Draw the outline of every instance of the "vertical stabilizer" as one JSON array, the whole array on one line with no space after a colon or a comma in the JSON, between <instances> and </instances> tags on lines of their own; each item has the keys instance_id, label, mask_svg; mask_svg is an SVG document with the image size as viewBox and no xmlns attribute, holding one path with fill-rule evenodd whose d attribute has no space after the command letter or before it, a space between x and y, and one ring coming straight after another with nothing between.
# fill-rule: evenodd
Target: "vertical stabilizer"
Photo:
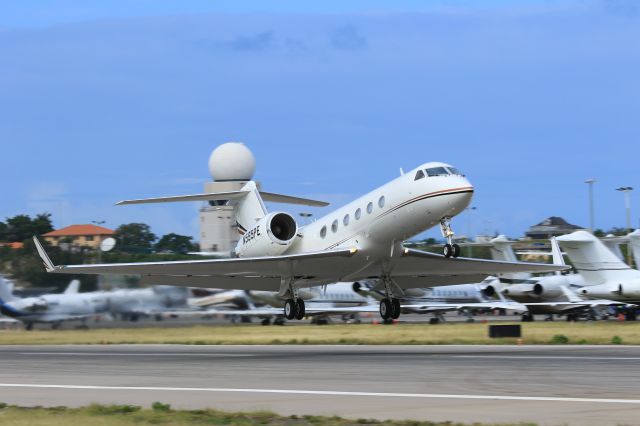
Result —
<instances>
[{"instance_id":1,"label":"vertical stabilizer","mask_svg":"<svg viewBox=\"0 0 640 426\"><path fill-rule=\"evenodd\" d=\"M632 269L622 261L601 242L598 238L586 231L577 231L570 234L558 237L557 240L560 244L570 259L576 269L584 278L587 285L593 285L640 278L640 272Z\"/></svg>"},{"instance_id":2,"label":"vertical stabilizer","mask_svg":"<svg viewBox=\"0 0 640 426\"><path fill-rule=\"evenodd\" d=\"M629 241L629 247L632 251L635 267L635 269L640 269L640 229L638 229L628 235L627 237Z\"/></svg>"},{"instance_id":3,"label":"vertical stabilizer","mask_svg":"<svg viewBox=\"0 0 640 426\"><path fill-rule=\"evenodd\" d=\"M74 279L69 284L63 293L64 294L75 294L79 293L80 284L80 280Z\"/></svg>"},{"instance_id":4,"label":"vertical stabilizer","mask_svg":"<svg viewBox=\"0 0 640 426\"><path fill-rule=\"evenodd\" d=\"M8 281L2 276L0 274L0 304L4 303L9 302L17 298L12 294L13 290L13 284Z\"/></svg>"},{"instance_id":5,"label":"vertical stabilizer","mask_svg":"<svg viewBox=\"0 0 640 426\"><path fill-rule=\"evenodd\" d=\"M235 202L235 213L236 225L241 234L252 228L255 223L267 215L267 211L257 187L255 181L249 181L243 186L242 191L246 192L244 196Z\"/></svg>"},{"instance_id":6,"label":"vertical stabilizer","mask_svg":"<svg viewBox=\"0 0 640 426\"><path fill-rule=\"evenodd\" d=\"M492 245L491 244L490 250L492 258L497 261L514 262L518 262L518 260L513 249L513 242L509 240L505 235L499 235L498 237L494 238L490 241ZM517 273L501 274L499 277L512 280L523 280L531 277L530 273L523 272Z\"/></svg>"},{"instance_id":7,"label":"vertical stabilizer","mask_svg":"<svg viewBox=\"0 0 640 426\"><path fill-rule=\"evenodd\" d=\"M551 237L550 241L552 257L552 263L556 265L564 265L566 264L564 260L562 252L558 244L556 237ZM554 275L561 275L561 271L557 271Z\"/></svg>"},{"instance_id":8,"label":"vertical stabilizer","mask_svg":"<svg viewBox=\"0 0 640 426\"><path fill-rule=\"evenodd\" d=\"M601 240L606 247L613 253L622 261L624 261L624 257L620 248L621 241L619 238L615 238L612 234L611 236L607 236L605 239Z\"/></svg>"}]
</instances>

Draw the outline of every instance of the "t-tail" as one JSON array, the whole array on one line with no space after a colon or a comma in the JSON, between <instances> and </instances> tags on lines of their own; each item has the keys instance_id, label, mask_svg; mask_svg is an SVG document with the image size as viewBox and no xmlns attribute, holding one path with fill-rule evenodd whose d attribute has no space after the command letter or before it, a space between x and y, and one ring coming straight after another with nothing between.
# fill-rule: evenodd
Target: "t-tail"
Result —
<instances>
[{"instance_id":1,"label":"t-tail","mask_svg":"<svg viewBox=\"0 0 640 426\"><path fill-rule=\"evenodd\" d=\"M629 242L629 247L632 251L635 267L635 269L640 269L640 229L636 229L635 231L627 235Z\"/></svg>"},{"instance_id":2,"label":"t-tail","mask_svg":"<svg viewBox=\"0 0 640 426\"><path fill-rule=\"evenodd\" d=\"M508 239L505 235L500 235L497 237L492 239L491 242L490 250L492 258L497 261L514 262L519 262L513 249L513 242ZM509 273L507 274L500 274L499 279L500 277L501 282L513 283L531 278L531 273Z\"/></svg>"},{"instance_id":3,"label":"t-tail","mask_svg":"<svg viewBox=\"0 0 640 426\"><path fill-rule=\"evenodd\" d=\"M199 194L150 198L120 201L115 205L122 205L156 203L195 201L214 201L234 206L235 224L240 234L243 234L251 228L268 214L264 202L271 202L322 207L330 204L326 202L291 196L267 192L259 190L255 181L248 181L237 191L203 193Z\"/></svg>"},{"instance_id":4,"label":"t-tail","mask_svg":"<svg viewBox=\"0 0 640 426\"><path fill-rule=\"evenodd\" d=\"M586 283L592 285L627 280L640 279L640 271L634 270L621 260L596 237L590 233L585 231L577 231L567 235L556 237L558 241L578 272L584 277Z\"/></svg>"}]
</instances>

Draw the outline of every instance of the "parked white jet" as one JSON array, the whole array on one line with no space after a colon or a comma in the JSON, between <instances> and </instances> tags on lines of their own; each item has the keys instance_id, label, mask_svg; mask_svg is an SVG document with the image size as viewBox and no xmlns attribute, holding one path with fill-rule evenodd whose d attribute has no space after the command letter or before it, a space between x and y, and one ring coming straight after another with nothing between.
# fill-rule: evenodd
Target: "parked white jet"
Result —
<instances>
[{"instance_id":1,"label":"parked white jet","mask_svg":"<svg viewBox=\"0 0 640 426\"><path fill-rule=\"evenodd\" d=\"M553 320L553 314L566 315L567 320L575 320L582 315L586 315L593 320L597 318L597 310L621 304L613 300L605 299L596 300L587 298L576 293L577 289L581 288L586 285L583 277L577 274L563 275L557 272L553 275L534 277L530 273L508 274L499 276L499 282L488 285L485 289L486 295L502 294L526 306L527 310L522 316L522 321L533 321L533 314L546 314L548 320ZM516 257L512 247L513 243L502 235L492 240L492 256L499 260L503 259L515 261ZM550 242L552 249L553 264L564 265L564 260L556 239L552 238Z\"/></svg>"},{"instance_id":2,"label":"parked white jet","mask_svg":"<svg viewBox=\"0 0 640 426\"><path fill-rule=\"evenodd\" d=\"M400 299L406 289L436 285L478 282L492 274L527 271L534 272L556 271L564 268L556 265L493 261L458 258L460 248L452 242L451 219L468 207L474 189L465 176L449 164L432 162L420 166L308 225L299 228L292 215L282 212L268 213L263 201L317 205L328 205L321 202L258 191L255 181L249 181L238 191L124 201L117 204L131 204L185 201L225 201L234 207L236 226L242 235L234 251L236 258L144 263L57 266L52 263L40 243L35 239L38 250L48 272L83 274L141 274L143 283L204 287L277 291L280 297L286 299L284 310L287 319L304 318L305 304L297 289L341 281L355 281L363 279L378 279L385 294L379 309L382 318L397 318L400 313ZM403 247L403 241L438 224L447 241L443 256Z\"/></svg>"},{"instance_id":3,"label":"parked white jet","mask_svg":"<svg viewBox=\"0 0 640 426\"><path fill-rule=\"evenodd\" d=\"M50 323L53 328L58 328L63 321L78 320L84 320L106 312L107 306L103 298L99 297L97 293L78 293L79 281L73 280L65 291L59 294L48 294L36 297L19 298L13 295L10 288L4 280L0 279L0 311L4 315L23 322L28 330L32 329L34 323Z\"/></svg>"},{"instance_id":4,"label":"parked white jet","mask_svg":"<svg viewBox=\"0 0 640 426\"><path fill-rule=\"evenodd\" d=\"M633 269L621 260L612 252L596 237L585 231L576 231L576 232L556 238L571 260L574 267L583 278L588 285L580 290L581 294L591 297L602 297L622 302L636 304L640 303L640 271Z\"/></svg>"},{"instance_id":5,"label":"parked white jet","mask_svg":"<svg viewBox=\"0 0 640 426\"><path fill-rule=\"evenodd\" d=\"M487 298L483 289L495 280L490 277L487 281L476 284L460 284L443 286L432 288L412 289L405 291L405 296L402 300L401 307L402 312L416 314L433 314L430 324L435 324L445 320L443 314L452 311L466 311L469 322L473 321L472 310L509 310L521 312L527 312L527 306L501 297L499 300ZM370 296L378 300L382 298L383 294L372 290L368 284L356 282L353 287L356 292L362 295Z\"/></svg>"}]
</instances>

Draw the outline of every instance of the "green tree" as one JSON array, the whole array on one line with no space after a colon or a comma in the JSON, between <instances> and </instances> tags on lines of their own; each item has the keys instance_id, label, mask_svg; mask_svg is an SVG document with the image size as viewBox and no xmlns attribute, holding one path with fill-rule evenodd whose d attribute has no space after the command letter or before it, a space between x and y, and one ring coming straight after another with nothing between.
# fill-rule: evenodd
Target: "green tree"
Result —
<instances>
[{"instance_id":1,"label":"green tree","mask_svg":"<svg viewBox=\"0 0 640 426\"><path fill-rule=\"evenodd\" d=\"M0 242L7 242L8 227L4 222L0 222Z\"/></svg>"},{"instance_id":2,"label":"green tree","mask_svg":"<svg viewBox=\"0 0 640 426\"><path fill-rule=\"evenodd\" d=\"M142 223L130 223L121 225L116 230L115 237L118 243L116 247L121 251L130 252L147 252L151 250L154 242L157 238L157 236L151 232L149 225Z\"/></svg>"},{"instance_id":3,"label":"green tree","mask_svg":"<svg viewBox=\"0 0 640 426\"><path fill-rule=\"evenodd\" d=\"M192 237L177 234L173 233L168 233L170 234L165 235L156 243L155 248L158 251L170 251L174 253L185 253L193 249Z\"/></svg>"},{"instance_id":4,"label":"green tree","mask_svg":"<svg viewBox=\"0 0 640 426\"><path fill-rule=\"evenodd\" d=\"M51 219L51 215L48 213L37 214L33 219L28 215L17 215L11 218L8 218L6 222L6 240L11 242L16 241L24 241L31 238L34 235L40 235L49 232L53 230Z\"/></svg>"}]
</instances>

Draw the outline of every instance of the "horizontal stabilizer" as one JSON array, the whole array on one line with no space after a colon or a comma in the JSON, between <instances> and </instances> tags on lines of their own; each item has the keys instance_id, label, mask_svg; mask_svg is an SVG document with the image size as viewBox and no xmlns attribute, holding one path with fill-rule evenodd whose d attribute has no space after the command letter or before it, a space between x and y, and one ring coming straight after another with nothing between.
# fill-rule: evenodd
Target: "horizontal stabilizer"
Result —
<instances>
[{"instance_id":1,"label":"horizontal stabilizer","mask_svg":"<svg viewBox=\"0 0 640 426\"><path fill-rule=\"evenodd\" d=\"M119 201L115 205L147 204L154 203L201 201L219 201L236 200L240 199L251 191L242 190L240 191L221 192L184 195L176 196L158 197L142 199L136 199ZM303 205L321 207L328 206L329 203L321 201L260 191L260 195L264 201L291 204Z\"/></svg>"},{"instance_id":2,"label":"horizontal stabilizer","mask_svg":"<svg viewBox=\"0 0 640 426\"><path fill-rule=\"evenodd\" d=\"M116 205L146 204L151 203L178 202L197 201L214 201L233 200L241 198L246 195L249 191L231 191L229 192L206 193L189 195L175 196L161 197L141 199L127 200L120 201L115 204Z\"/></svg>"},{"instance_id":3,"label":"horizontal stabilizer","mask_svg":"<svg viewBox=\"0 0 640 426\"><path fill-rule=\"evenodd\" d=\"M324 207L330 204L327 202L297 197L266 192L260 191L260 194L264 201L268 202L272 202L290 204L302 205L318 207Z\"/></svg>"}]
</instances>

